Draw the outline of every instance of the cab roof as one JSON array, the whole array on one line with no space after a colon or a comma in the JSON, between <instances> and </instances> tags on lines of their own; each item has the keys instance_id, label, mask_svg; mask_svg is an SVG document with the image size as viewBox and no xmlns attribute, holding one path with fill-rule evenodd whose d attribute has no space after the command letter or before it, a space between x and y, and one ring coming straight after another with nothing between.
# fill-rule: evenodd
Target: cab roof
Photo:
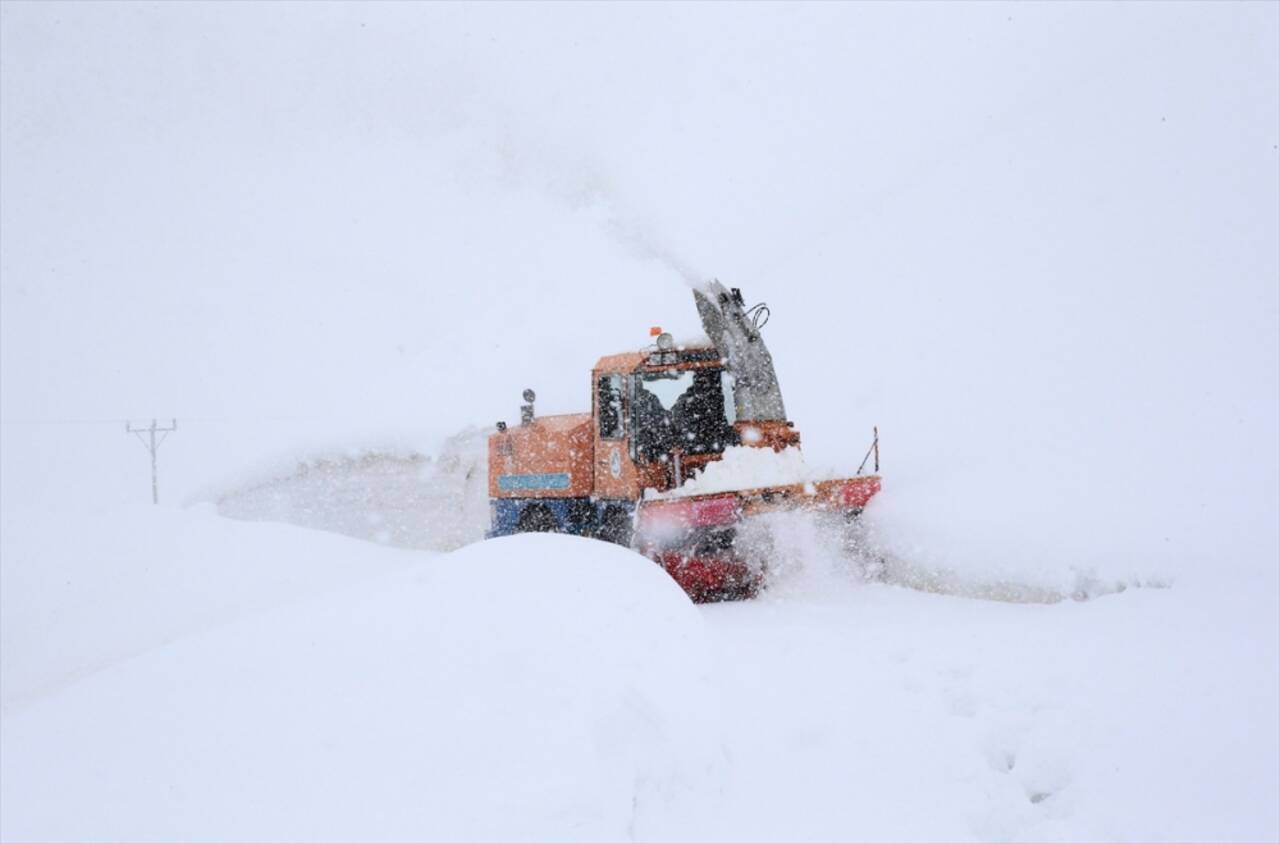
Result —
<instances>
[{"instance_id":1,"label":"cab roof","mask_svg":"<svg viewBox=\"0 0 1280 844\"><path fill-rule=\"evenodd\" d=\"M678 347L677 353L681 359L660 364L651 364L654 369L684 368L693 369L711 365L719 365L721 360L715 348L705 344ZM659 353L655 347L638 351L605 356L599 359L592 371L623 373L633 372L644 367L654 355Z\"/></svg>"},{"instance_id":2,"label":"cab roof","mask_svg":"<svg viewBox=\"0 0 1280 844\"><path fill-rule=\"evenodd\" d=\"M648 352L629 352L605 356L599 359L594 368L596 371L617 372L631 372L640 366L648 357Z\"/></svg>"}]
</instances>

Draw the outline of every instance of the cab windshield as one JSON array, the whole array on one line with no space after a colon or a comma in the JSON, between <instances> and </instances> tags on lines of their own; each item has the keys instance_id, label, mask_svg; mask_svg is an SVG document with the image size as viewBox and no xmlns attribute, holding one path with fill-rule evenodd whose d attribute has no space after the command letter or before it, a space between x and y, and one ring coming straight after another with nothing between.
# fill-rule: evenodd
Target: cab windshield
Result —
<instances>
[{"instance_id":1,"label":"cab windshield","mask_svg":"<svg viewBox=\"0 0 1280 844\"><path fill-rule=\"evenodd\" d=\"M677 448L686 454L719 453L737 441L732 424L735 419L732 376L718 367L692 370L644 373L635 378L634 424L637 458L642 463L661 459Z\"/></svg>"}]
</instances>

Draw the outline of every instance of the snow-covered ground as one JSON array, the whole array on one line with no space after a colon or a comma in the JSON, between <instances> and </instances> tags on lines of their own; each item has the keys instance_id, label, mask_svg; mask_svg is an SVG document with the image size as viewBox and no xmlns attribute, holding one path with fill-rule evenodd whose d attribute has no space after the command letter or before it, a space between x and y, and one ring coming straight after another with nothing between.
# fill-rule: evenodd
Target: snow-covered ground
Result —
<instances>
[{"instance_id":1,"label":"snow-covered ground","mask_svg":"<svg viewBox=\"0 0 1280 844\"><path fill-rule=\"evenodd\" d=\"M0 840L1280 840L1280 8L1273 4L341 5L0 3ZM534 386L540 414L585 410L594 360L647 343L654 323L682 338L699 332L688 282L713 275L773 308L765 333L808 466L851 473L879 425L885 489L865 512L868 532L906 587L860 581L803 519L777 523L775 581L757 602L696 607L638 555L591 541L539 536L470 545L487 520L481 437ZM150 505L149 460L124 423L179 419L159 453L161 506Z\"/></svg>"},{"instance_id":2,"label":"snow-covered ground","mask_svg":"<svg viewBox=\"0 0 1280 844\"><path fill-rule=\"evenodd\" d=\"M630 835L654 813L659 821L719 775L718 716L704 621L672 580L647 560L615 547L540 536L484 543L442 558L419 555L412 564L361 585L188 637L106 670L5 721L5 834L10 840L229 840L617 839ZM76 812L65 811L68 794L100 795ZM353 557L345 542L332 541L327 557Z\"/></svg>"},{"instance_id":3,"label":"snow-covered ground","mask_svg":"<svg viewBox=\"0 0 1280 844\"><path fill-rule=\"evenodd\" d=\"M147 565L126 566L104 546L113 583L67 582L68 591L99 602L44 597L43 604L88 616L97 638L41 637L41 651L6 632L6 689L47 681L5 708L0 784L4 840L1145 840L1263 840L1275 834L1276 641L1259 638L1255 619L1272 605L1268 595L1241 602L1238 590L1208 575L1165 590L1133 590L1092 601L1048 606L971 600L852 581L812 553L797 559L761 601L695 608L657 566L626 550L580 538L534 535L476 544L449 554L400 551L307 530L223 522L207 511L153 514L131 525ZM304 562L314 573L284 600L280 582ZM18 615L17 631L58 629ZM36 597L24 583L6 589Z\"/></svg>"}]
</instances>

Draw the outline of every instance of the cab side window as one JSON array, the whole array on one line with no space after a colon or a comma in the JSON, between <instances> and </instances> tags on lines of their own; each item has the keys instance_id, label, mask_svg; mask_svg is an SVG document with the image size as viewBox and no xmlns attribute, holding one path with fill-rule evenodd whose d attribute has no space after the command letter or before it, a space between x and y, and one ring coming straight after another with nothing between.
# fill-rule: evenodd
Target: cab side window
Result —
<instances>
[{"instance_id":1,"label":"cab side window","mask_svg":"<svg viewBox=\"0 0 1280 844\"><path fill-rule=\"evenodd\" d=\"M623 409L623 380L621 375L613 374L599 377L597 385L597 401L600 437L606 439L620 439L624 436Z\"/></svg>"}]
</instances>

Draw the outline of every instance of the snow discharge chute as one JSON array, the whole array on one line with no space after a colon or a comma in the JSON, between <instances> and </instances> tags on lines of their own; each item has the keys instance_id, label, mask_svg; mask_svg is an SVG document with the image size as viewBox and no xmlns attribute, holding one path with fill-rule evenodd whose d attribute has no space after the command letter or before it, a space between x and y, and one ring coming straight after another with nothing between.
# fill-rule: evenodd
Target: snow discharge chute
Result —
<instances>
[{"instance_id":1,"label":"snow discharge chute","mask_svg":"<svg viewBox=\"0 0 1280 844\"><path fill-rule=\"evenodd\" d=\"M726 366L735 378L735 406L739 420L763 422L785 422L787 418L780 388L771 356L756 325L748 316L740 293L735 289L731 292L715 280L705 283L704 289L693 289L696 306L707 336L728 362Z\"/></svg>"}]
</instances>

